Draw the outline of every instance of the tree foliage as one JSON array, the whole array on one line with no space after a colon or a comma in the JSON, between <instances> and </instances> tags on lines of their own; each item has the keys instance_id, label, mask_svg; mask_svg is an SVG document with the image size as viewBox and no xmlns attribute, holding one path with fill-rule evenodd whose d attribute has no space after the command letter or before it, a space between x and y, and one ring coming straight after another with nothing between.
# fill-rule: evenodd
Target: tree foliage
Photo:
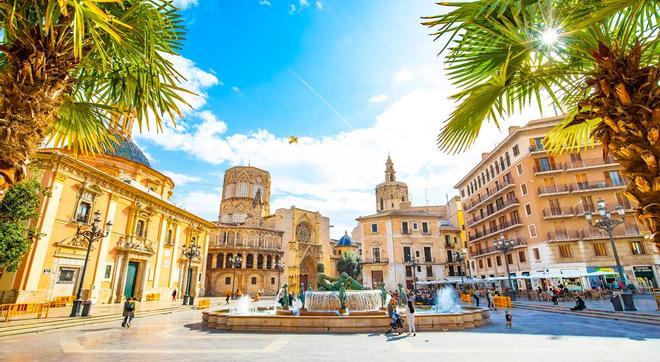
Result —
<instances>
[{"instance_id":1,"label":"tree foliage","mask_svg":"<svg viewBox=\"0 0 660 362\"><path fill-rule=\"evenodd\" d=\"M21 258L29 249L32 243L38 236L35 226L30 224L30 221L36 218L39 214L40 195L48 195L36 179L27 179L16 184L8 191L0 202L0 266L8 271L16 271L19 265Z\"/></svg>"},{"instance_id":2,"label":"tree foliage","mask_svg":"<svg viewBox=\"0 0 660 362\"><path fill-rule=\"evenodd\" d=\"M342 272L346 272L349 276L356 280L360 282L362 281L362 267L360 263L360 258L358 254L354 252L350 251L346 251L341 257L337 264L337 274L341 274Z\"/></svg>"}]
</instances>

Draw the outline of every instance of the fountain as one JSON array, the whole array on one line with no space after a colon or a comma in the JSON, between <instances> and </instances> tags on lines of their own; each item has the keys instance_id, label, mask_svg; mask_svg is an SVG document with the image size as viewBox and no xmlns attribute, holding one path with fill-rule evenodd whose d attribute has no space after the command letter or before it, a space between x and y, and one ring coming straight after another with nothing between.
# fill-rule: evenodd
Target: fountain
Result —
<instances>
[{"instance_id":1,"label":"fountain","mask_svg":"<svg viewBox=\"0 0 660 362\"><path fill-rule=\"evenodd\" d=\"M250 297L248 296L243 296L239 298L236 304L230 307L230 314L235 315L248 315L256 313L258 309L254 305Z\"/></svg>"},{"instance_id":2,"label":"fountain","mask_svg":"<svg viewBox=\"0 0 660 362\"><path fill-rule=\"evenodd\" d=\"M360 291L345 291L345 305L348 314L359 312L377 311L382 308L381 292L377 290L362 290ZM342 303L340 299L339 292L329 291L325 291L317 292L308 290L305 294L305 308L306 312L321 313L329 313L336 314L340 311Z\"/></svg>"},{"instance_id":3,"label":"fountain","mask_svg":"<svg viewBox=\"0 0 660 362\"><path fill-rule=\"evenodd\" d=\"M434 297L434 304L432 308L435 312L444 314L449 313L462 313L462 308L460 304L460 300L458 295L454 288L447 286L437 291Z\"/></svg>"}]
</instances>

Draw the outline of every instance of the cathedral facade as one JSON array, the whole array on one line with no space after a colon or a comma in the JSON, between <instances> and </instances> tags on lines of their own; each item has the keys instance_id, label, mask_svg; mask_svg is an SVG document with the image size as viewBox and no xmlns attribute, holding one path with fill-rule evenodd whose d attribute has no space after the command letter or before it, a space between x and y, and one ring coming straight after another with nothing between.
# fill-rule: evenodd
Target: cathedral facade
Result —
<instances>
[{"instance_id":1,"label":"cathedral facade","mask_svg":"<svg viewBox=\"0 0 660 362\"><path fill-rule=\"evenodd\" d=\"M244 294L275 294L282 284L287 283L292 291L297 292L300 285L316 287L317 266L320 262L325 265L326 273L334 274L334 265L330 265L331 247L329 233L329 219L318 212L309 211L293 207L270 212L270 174L266 171L255 167L245 166L235 166L225 172L219 215L216 226L211 233L206 274L206 290L208 295L225 295L234 292Z\"/></svg>"}]
</instances>

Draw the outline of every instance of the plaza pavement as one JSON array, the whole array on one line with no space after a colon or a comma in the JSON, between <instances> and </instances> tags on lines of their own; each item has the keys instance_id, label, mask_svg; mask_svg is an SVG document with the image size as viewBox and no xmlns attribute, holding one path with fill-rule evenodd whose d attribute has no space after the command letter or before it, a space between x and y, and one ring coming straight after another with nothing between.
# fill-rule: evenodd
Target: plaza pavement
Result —
<instances>
[{"instance_id":1,"label":"plaza pavement","mask_svg":"<svg viewBox=\"0 0 660 362\"><path fill-rule=\"evenodd\" d=\"M185 311L166 315L137 318L130 329L121 328L119 318L113 322L20 336L0 338L0 361L117 361L122 360L145 361L339 361L349 360L370 361L554 361L656 361L660 353L660 327L623 322L513 309L514 326L512 330L505 329L503 311L494 312L491 323L479 329L444 332L423 332L415 336L386 336L382 333L360 334L262 334L230 333L204 329L200 323L201 315L200 311Z\"/></svg>"}]
</instances>

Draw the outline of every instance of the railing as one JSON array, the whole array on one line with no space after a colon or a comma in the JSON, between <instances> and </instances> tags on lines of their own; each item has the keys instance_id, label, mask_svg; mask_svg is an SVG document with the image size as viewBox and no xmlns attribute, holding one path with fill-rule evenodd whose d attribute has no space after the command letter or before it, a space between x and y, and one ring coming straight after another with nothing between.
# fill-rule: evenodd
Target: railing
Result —
<instances>
[{"instance_id":1,"label":"railing","mask_svg":"<svg viewBox=\"0 0 660 362\"><path fill-rule=\"evenodd\" d=\"M628 183L625 179L620 182L612 183L614 182L610 182L604 181L598 181L590 183L586 182L580 182L573 186L573 191L584 191L601 189L615 187L625 187Z\"/></svg>"},{"instance_id":2,"label":"railing","mask_svg":"<svg viewBox=\"0 0 660 362\"><path fill-rule=\"evenodd\" d=\"M565 216L575 216L577 210L572 207L568 207L570 208L547 208L543 210L543 214L544 218L560 217Z\"/></svg>"},{"instance_id":3,"label":"railing","mask_svg":"<svg viewBox=\"0 0 660 362\"><path fill-rule=\"evenodd\" d=\"M22 303L18 304L0 304L0 319L3 315L6 323L10 317L18 315L37 314L37 319L47 318L50 306L50 303Z\"/></svg>"},{"instance_id":4,"label":"railing","mask_svg":"<svg viewBox=\"0 0 660 362\"><path fill-rule=\"evenodd\" d=\"M483 248L479 249L478 248L475 252L470 254L470 257L475 257L496 252L500 252L495 247L491 246ZM527 244L526 240L522 238L517 238L512 240L514 241L513 246L515 248L521 246L526 246Z\"/></svg>"},{"instance_id":5,"label":"railing","mask_svg":"<svg viewBox=\"0 0 660 362\"><path fill-rule=\"evenodd\" d=\"M519 200L515 197L508 199L501 204L497 205L496 203L496 209L492 212L488 213L482 217L482 216L478 215L468 221L468 226L472 226L475 224L496 214L510 206L515 204L519 204Z\"/></svg>"},{"instance_id":6,"label":"railing","mask_svg":"<svg viewBox=\"0 0 660 362\"><path fill-rule=\"evenodd\" d=\"M538 195L540 196L548 194L561 193L567 193L572 191L572 189L571 185L568 185L564 184L566 185L562 185L544 186L538 187Z\"/></svg>"},{"instance_id":7,"label":"railing","mask_svg":"<svg viewBox=\"0 0 660 362\"><path fill-rule=\"evenodd\" d=\"M555 164L551 164L547 166L541 167L540 167L536 165L533 167L533 172L535 173L550 172L557 171L561 171L565 170L565 168L563 164L559 163Z\"/></svg>"},{"instance_id":8,"label":"railing","mask_svg":"<svg viewBox=\"0 0 660 362\"><path fill-rule=\"evenodd\" d=\"M519 220L515 220L512 222L508 222L502 223L498 225L494 228L487 228L485 233L480 231L476 231L475 234L470 236L470 241L473 241L492 234L514 226L522 225Z\"/></svg>"},{"instance_id":9,"label":"railing","mask_svg":"<svg viewBox=\"0 0 660 362\"><path fill-rule=\"evenodd\" d=\"M507 187L513 185L513 182L507 179L503 179L502 182L497 185L494 190L490 190L483 195L477 194L478 200L471 202L465 204L464 207L465 211L469 211L478 205L486 201Z\"/></svg>"},{"instance_id":10,"label":"railing","mask_svg":"<svg viewBox=\"0 0 660 362\"><path fill-rule=\"evenodd\" d=\"M613 157L608 157L605 161L601 158L588 159L572 160L566 163L566 169L575 169L587 167L598 166L613 165L618 163Z\"/></svg>"},{"instance_id":11,"label":"railing","mask_svg":"<svg viewBox=\"0 0 660 362\"><path fill-rule=\"evenodd\" d=\"M582 238L579 236L581 236L579 231L568 231L564 230L562 231L548 232L547 235L547 240L550 241L576 240Z\"/></svg>"},{"instance_id":12,"label":"railing","mask_svg":"<svg viewBox=\"0 0 660 362\"><path fill-rule=\"evenodd\" d=\"M363 264L387 264L388 262L388 258L365 258L360 262Z\"/></svg>"},{"instance_id":13,"label":"railing","mask_svg":"<svg viewBox=\"0 0 660 362\"><path fill-rule=\"evenodd\" d=\"M545 149L543 145L530 145L529 148L529 152L538 152L545 151Z\"/></svg>"},{"instance_id":14,"label":"railing","mask_svg":"<svg viewBox=\"0 0 660 362\"><path fill-rule=\"evenodd\" d=\"M547 233L547 240L550 241L585 240L606 239L608 238L607 232L593 229L582 229L584 230L564 231L558 231ZM640 236L639 228L635 225L626 224L626 225L615 227L612 231L612 237Z\"/></svg>"},{"instance_id":15,"label":"railing","mask_svg":"<svg viewBox=\"0 0 660 362\"><path fill-rule=\"evenodd\" d=\"M120 249L128 249L141 252L154 253L154 244L157 244L153 241L142 237L133 236L128 237L120 237L117 243L117 247Z\"/></svg>"}]
</instances>

